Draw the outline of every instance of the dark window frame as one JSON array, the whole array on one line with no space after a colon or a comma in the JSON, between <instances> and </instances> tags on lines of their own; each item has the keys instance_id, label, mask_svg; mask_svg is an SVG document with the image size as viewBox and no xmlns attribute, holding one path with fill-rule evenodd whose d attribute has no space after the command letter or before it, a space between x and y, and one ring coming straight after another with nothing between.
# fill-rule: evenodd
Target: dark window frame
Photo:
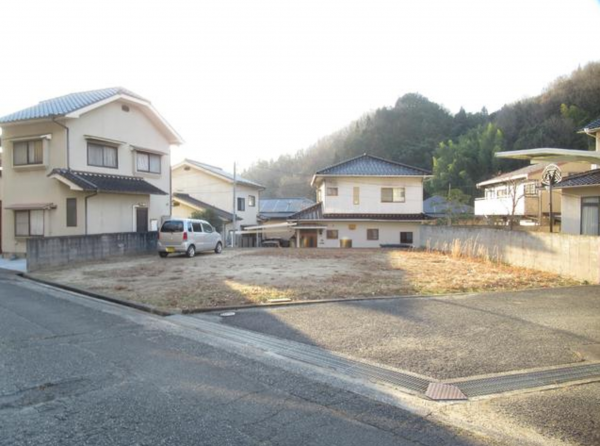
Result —
<instances>
[{"instance_id":1,"label":"dark window frame","mask_svg":"<svg viewBox=\"0 0 600 446\"><path fill-rule=\"evenodd\" d=\"M379 229L377 228L370 228L366 230L367 232L367 240L370 241L378 241L379 239ZM372 236L373 232L371 231L375 231L375 237Z\"/></svg>"},{"instance_id":2,"label":"dark window frame","mask_svg":"<svg viewBox=\"0 0 600 446\"><path fill-rule=\"evenodd\" d=\"M66 227L77 227L78 223L77 214L77 198L66 198ZM72 207L74 202L74 208L69 206L71 205ZM71 215L70 212L74 212Z\"/></svg>"},{"instance_id":3,"label":"dark window frame","mask_svg":"<svg viewBox=\"0 0 600 446\"><path fill-rule=\"evenodd\" d=\"M162 174L162 156L158 154L142 151L137 151L136 154L136 170L139 172L155 174ZM148 170L140 169L138 165L138 157L140 155L148 157ZM159 167L158 171L153 171L151 168L151 163L150 161L151 157L155 157L159 159L158 167ZM118 165L118 159L117 162Z\"/></svg>"},{"instance_id":4,"label":"dark window frame","mask_svg":"<svg viewBox=\"0 0 600 446\"><path fill-rule=\"evenodd\" d=\"M45 221L44 210L38 210L42 212L42 234L38 234L34 235L31 234L31 210L14 210L14 232L15 238L32 237L44 237L45 231ZM20 213L25 213L29 216L27 217L28 221L28 230L26 235L22 234L17 234L17 215Z\"/></svg>"},{"instance_id":5,"label":"dark window frame","mask_svg":"<svg viewBox=\"0 0 600 446\"><path fill-rule=\"evenodd\" d=\"M13 166L19 167L26 166L37 166L44 165L44 139L30 139L32 140L16 141L13 142L13 149L12 156ZM41 152L41 160L38 162L31 162L29 155L29 143L34 143L40 141L42 145ZM24 163L16 163L15 158L16 144L28 144L25 148L27 161ZM35 154L35 146L34 148L34 156Z\"/></svg>"},{"instance_id":6,"label":"dark window frame","mask_svg":"<svg viewBox=\"0 0 600 446\"><path fill-rule=\"evenodd\" d=\"M382 187L381 190L381 203L405 203L406 201L406 188L404 187ZM396 189L403 190L402 199L400 200L395 200L394 197L394 190ZM386 191L387 190L391 190L391 199L384 199L384 191Z\"/></svg>"},{"instance_id":7,"label":"dark window frame","mask_svg":"<svg viewBox=\"0 0 600 446\"><path fill-rule=\"evenodd\" d=\"M110 145L99 142L87 141L87 165L89 166L114 169L119 169L119 147L115 145ZM90 145L94 145L103 148L102 164L92 164L90 160ZM115 155L116 165L114 166L106 165L104 162L105 159L104 154L104 150L109 149L115 150L116 156Z\"/></svg>"},{"instance_id":8,"label":"dark window frame","mask_svg":"<svg viewBox=\"0 0 600 446\"><path fill-rule=\"evenodd\" d=\"M597 235L600 235L600 196L588 196L586 197L581 197L580 208L580 235L583 235L583 214L584 208L596 208L598 215L598 220L599 222ZM599 200L597 203L584 203L585 199L589 199L590 198Z\"/></svg>"},{"instance_id":9,"label":"dark window frame","mask_svg":"<svg viewBox=\"0 0 600 446\"><path fill-rule=\"evenodd\" d=\"M248 195L248 207L255 207L256 205L256 196L252 195Z\"/></svg>"},{"instance_id":10,"label":"dark window frame","mask_svg":"<svg viewBox=\"0 0 600 446\"><path fill-rule=\"evenodd\" d=\"M411 244L411 246L414 242L414 235L413 231L401 231L400 234L400 243L403 244Z\"/></svg>"},{"instance_id":11,"label":"dark window frame","mask_svg":"<svg viewBox=\"0 0 600 446\"><path fill-rule=\"evenodd\" d=\"M237 197L237 211L244 212L246 207L245 198L243 197Z\"/></svg>"},{"instance_id":12,"label":"dark window frame","mask_svg":"<svg viewBox=\"0 0 600 446\"><path fill-rule=\"evenodd\" d=\"M326 230L326 239L329 240L338 240L339 238L339 230L333 229L330 229Z\"/></svg>"},{"instance_id":13,"label":"dark window frame","mask_svg":"<svg viewBox=\"0 0 600 446\"><path fill-rule=\"evenodd\" d=\"M338 187L326 187L326 196L338 196L339 192ZM332 192L335 191L335 193Z\"/></svg>"}]
</instances>

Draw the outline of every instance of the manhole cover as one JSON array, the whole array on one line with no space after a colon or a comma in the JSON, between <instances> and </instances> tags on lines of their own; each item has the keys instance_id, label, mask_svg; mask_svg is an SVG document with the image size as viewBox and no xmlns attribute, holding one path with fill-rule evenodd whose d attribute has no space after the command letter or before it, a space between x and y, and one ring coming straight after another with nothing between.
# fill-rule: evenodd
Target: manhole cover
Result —
<instances>
[{"instance_id":1,"label":"manhole cover","mask_svg":"<svg viewBox=\"0 0 600 446\"><path fill-rule=\"evenodd\" d=\"M228 317L235 316L236 313L232 311L230 312L224 312L219 315L222 317Z\"/></svg>"},{"instance_id":2,"label":"manhole cover","mask_svg":"<svg viewBox=\"0 0 600 446\"><path fill-rule=\"evenodd\" d=\"M439 401L446 400L467 400L466 395L457 387L453 385L446 384L440 383L430 383L425 394L429 398L433 400Z\"/></svg>"}]
</instances>

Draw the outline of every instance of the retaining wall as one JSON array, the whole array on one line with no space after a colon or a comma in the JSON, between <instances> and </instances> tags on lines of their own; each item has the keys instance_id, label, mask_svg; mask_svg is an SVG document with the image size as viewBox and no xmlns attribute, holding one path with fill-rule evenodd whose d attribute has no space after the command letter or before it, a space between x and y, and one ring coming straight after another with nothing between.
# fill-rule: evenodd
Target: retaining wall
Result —
<instances>
[{"instance_id":1,"label":"retaining wall","mask_svg":"<svg viewBox=\"0 0 600 446\"><path fill-rule=\"evenodd\" d=\"M493 261L498 261L514 265L556 273L592 283L600 283L600 237L596 236L568 235L570 234L515 231L503 229L451 226L426 226L421 226L421 246L430 249L453 253L459 255L487 258Z\"/></svg>"},{"instance_id":2,"label":"retaining wall","mask_svg":"<svg viewBox=\"0 0 600 446\"><path fill-rule=\"evenodd\" d=\"M116 233L79 236L70 236L31 238L27 240L27 268L29 272L56 267L76 262L98 260L110 257L156 252L157 246L157 232L140 233L133 232L129 233Z\"/></svg>"}]
</instances>

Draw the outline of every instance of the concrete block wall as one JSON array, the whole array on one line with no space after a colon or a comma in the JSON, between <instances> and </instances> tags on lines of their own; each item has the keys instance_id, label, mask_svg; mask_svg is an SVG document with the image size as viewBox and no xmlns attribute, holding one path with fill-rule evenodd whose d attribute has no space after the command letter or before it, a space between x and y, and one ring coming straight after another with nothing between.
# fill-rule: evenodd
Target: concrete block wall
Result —
<instances>
[{"instance_id":1,"label":"concrete block wall","mask_svg":"<svg viewBox=\"0 0 600 446\"><path fill-rule=\"evenodd\" d=\"M421 247L473 257L479 257L523 267L555 273L596 284L600 283L600 237L564 234L560 233L546 233L519 231L511 231L503 229L451 226L421 226Z\"/></svg>"},{"instance_id":2,"label":"concrete block wall","mask_svg":"<svg viewBox=\"0 0 600 446\"><path fill-rule=\"evenodd\" d=\"M69 236L33 238L27 240L27 267L30 272L61 266L71 263L104 259L110 257L156 252L157 238L157 232L139 233L133 232L129 233L115 233L80 236Z\"/></svg>"}]
</instances>

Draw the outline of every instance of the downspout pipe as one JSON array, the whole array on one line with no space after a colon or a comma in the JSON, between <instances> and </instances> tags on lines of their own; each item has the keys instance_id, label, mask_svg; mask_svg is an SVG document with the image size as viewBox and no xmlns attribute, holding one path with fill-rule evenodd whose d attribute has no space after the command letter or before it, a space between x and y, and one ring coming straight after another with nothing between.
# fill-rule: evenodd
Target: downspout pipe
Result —
<instances>
[{"instance_id":1,"label":"downspout pipe","mask_svg":"<svg viewBox=\"0 0 600 446\"><path fill-rule=\"evenodd\" d=\"M53 117L51 121L60 126L66 130L66 161L67 169L70 170L70 131L69 127L57 121L56 122L56 117Z\"/></svg>"}]
</instances>

